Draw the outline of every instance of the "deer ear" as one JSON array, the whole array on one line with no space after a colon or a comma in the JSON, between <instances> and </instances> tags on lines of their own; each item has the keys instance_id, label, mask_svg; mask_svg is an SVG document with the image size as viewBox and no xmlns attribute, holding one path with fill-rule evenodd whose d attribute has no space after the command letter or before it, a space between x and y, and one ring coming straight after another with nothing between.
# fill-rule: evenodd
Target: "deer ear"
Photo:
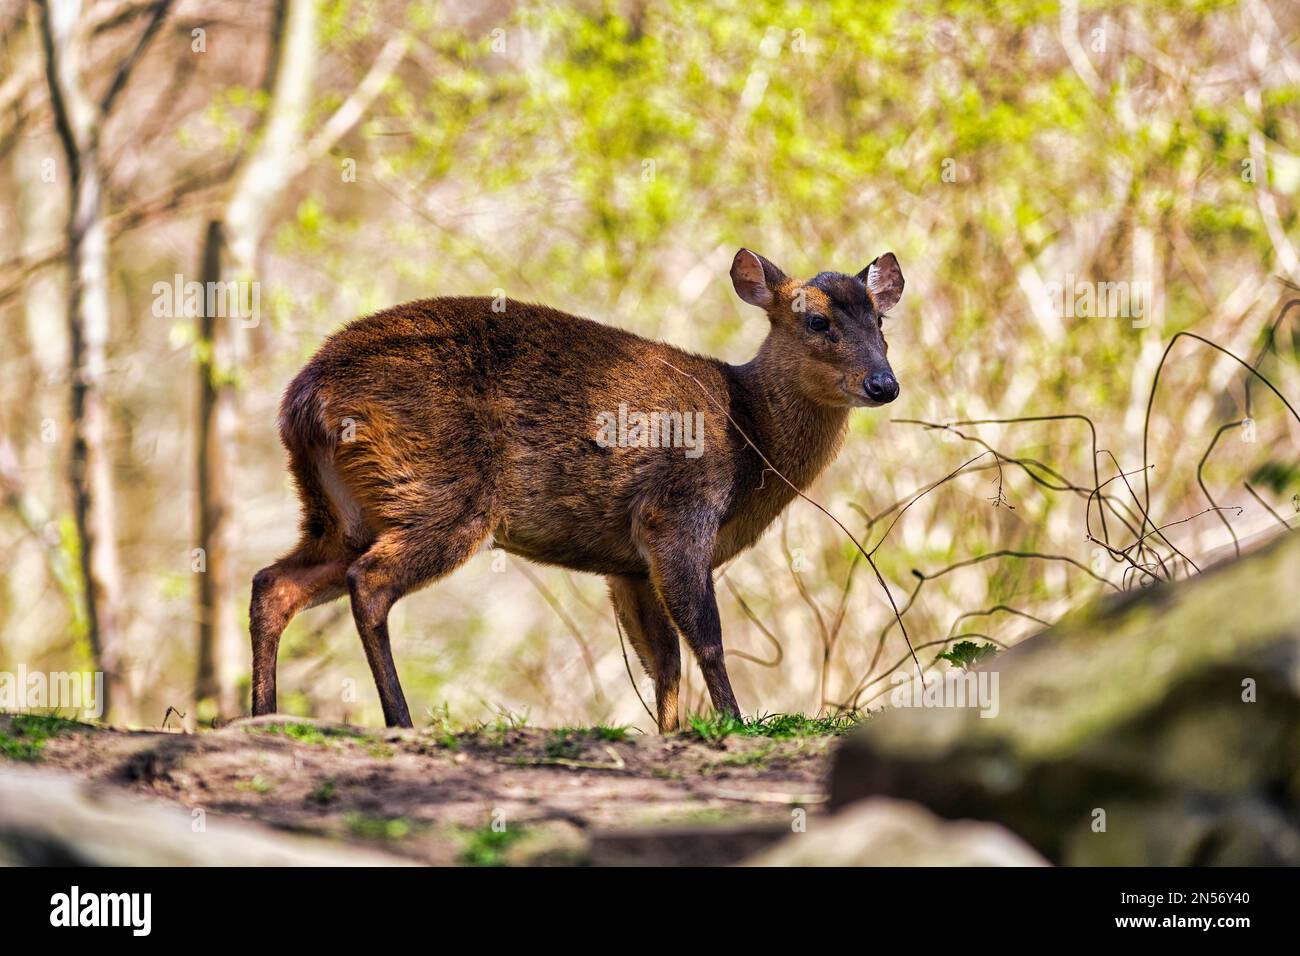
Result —
<instances>
[{"instance_id":1,"label":"deer ear","mask_svg":"<svg viewBox=\"0 0 1300 956\"><path fill-rule=\"evenodd\" d=\"M896 257L891 251L878 257L867 267L857 275L864 283L877 313L885 313L900 301L904 286L904 279Z\"/></svg>"},{"instance_id":2,"label":"deer ear","mask_svg":"<svg viewBox=\"0 0 1300 956\"><path fill-rule=\"evenodd\" d=\"M741 299L746 302L766 309L772 306L776 301L775 290L785 278L781 270L762 256L742 248L735 256L730 272L734 288Z\"/></svg>"}]
</instances>

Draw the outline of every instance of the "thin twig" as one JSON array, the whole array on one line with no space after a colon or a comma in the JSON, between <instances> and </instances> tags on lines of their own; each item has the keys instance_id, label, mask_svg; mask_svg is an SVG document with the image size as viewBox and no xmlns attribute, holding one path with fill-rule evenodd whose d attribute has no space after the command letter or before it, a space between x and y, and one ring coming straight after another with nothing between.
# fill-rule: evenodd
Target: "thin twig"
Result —
<instances>
[{"instance_id":1,"label":"thin twig","mask_svg":"<svg viewBox=\"0 0 1300 956\"><path fill-rule=\"evenodd\" d=\"M1246 489L1265 510L1288 531L1296 531L1295 527L1291 525L1284 519L1270 506L1264 500L1255 490L1247 480L1243 482Z\"/></svg>"},{"instance_id":2,"label":"thin twig","mask_svg":"<svg viewBox=\"0 0 1300 956\"><path fill-rule=\"evenodd\" d=\"M614 616L626 671L633 689L651 721L657 726L657 717L651 710L643 697L633 674L627 652L625 637L616 610Z\"/></svg>"}]
</instances>

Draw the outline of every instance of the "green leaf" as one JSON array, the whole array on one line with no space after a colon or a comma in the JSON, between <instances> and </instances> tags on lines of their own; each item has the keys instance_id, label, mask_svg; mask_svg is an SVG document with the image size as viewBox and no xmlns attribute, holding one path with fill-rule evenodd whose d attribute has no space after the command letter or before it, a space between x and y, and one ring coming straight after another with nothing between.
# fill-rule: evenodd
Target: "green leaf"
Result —
<instances>
[{"instance_id":1,"label":"green leaf","mask_svg":"<svg viewBox=\"0 0 1300 956\"><path fill-rule=\"evenodd\" d=\"M996 646L992 644L979 644L969 641L962 641L953 646L950 650L938 655L939 659L945 660L954 666L966 670L974 666L985 658L994 656L997 652Z\"/></svg>"}]
</instances>

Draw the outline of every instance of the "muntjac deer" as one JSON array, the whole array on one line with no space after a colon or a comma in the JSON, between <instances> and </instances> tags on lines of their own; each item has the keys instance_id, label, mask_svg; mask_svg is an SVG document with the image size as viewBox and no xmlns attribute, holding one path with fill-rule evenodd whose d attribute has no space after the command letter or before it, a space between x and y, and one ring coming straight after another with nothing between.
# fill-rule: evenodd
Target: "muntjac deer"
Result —
<instances>
[{"instance_id":1,"label":"muntjac deer","mask_svg":"<svg viewBox=\"0 0 1300 956\"><path fill-rule=\"evenodd\" d=\"M742 248L730 268L739 298L766 311L771 329L754 359L738 367L539 305L509 303L499 312L488 298L439 298L413 302L355 321L330 337L286 389L278 424L302 506L300 539L293 551L253 577L251 613L254 715L276 709L276 660L281 633L297 611L347 594L388 726L412 726L390 647L387 617L396 600L454 571L478 550L494 545L526 559L606 576L613 605L654 685L661 733L678 727L679 633L697 658L715 710L740 715L727 673L711 570L752 544L791 500L831 462L844 439L850 408L888 404L900 391L886 356L882 315L899 300L905 283L894 254L883 254L855 276L827 271L805 281L789 278L767 259Z\"/></svg>"}]
</instances>

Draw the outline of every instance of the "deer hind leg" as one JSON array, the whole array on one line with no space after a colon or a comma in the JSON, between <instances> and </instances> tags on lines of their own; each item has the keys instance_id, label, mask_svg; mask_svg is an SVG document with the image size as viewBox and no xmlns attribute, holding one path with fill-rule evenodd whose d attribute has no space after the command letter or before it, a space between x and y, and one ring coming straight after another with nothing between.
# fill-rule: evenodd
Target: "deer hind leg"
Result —
<instances>
[{"instance_id":1,"label":"deer hind leg","mask_svg":"<svg viewBox=\"0 0 1300 956\"><path fill-rule=\"evenodd\" d=\"M640 579L611 576L607 579L614 609L646 671L654 681L658 728L661 733L670 733L678 728L678 698L680 679L680 651L678 635L647 579Z\"/></svg>"},{"instance_id":2,"label":"deer hind leg","mask_svg":"<svg viewBox=\"0 0 1300 956\"><path fill-rule=\"evenodd\" d=\"M477 551L491 533L491 523L483 514L449 530L408 525L388 530L377 537L372 546L347 569L346 580L355 622L378 692L387 726L412 727L412 722L393 659L387 619L392 606L403 596L451 573Z\"/></svg>"},{"instance_id":3,"label":"deer hind leg","mask_svg":"<svg viewBox=\"0 0 1300 956\"><path fill-rule=\"evenodd\" d=\"M276 709L276 663L281 635L294 616L303 609L342 596L345 591L346 560L336 558L322 558L309 547L300 549L258 572L253 578L250 611L250 627L253 663L252 695L254 716L274 713Z\"/></svg>"}]
</instances>

